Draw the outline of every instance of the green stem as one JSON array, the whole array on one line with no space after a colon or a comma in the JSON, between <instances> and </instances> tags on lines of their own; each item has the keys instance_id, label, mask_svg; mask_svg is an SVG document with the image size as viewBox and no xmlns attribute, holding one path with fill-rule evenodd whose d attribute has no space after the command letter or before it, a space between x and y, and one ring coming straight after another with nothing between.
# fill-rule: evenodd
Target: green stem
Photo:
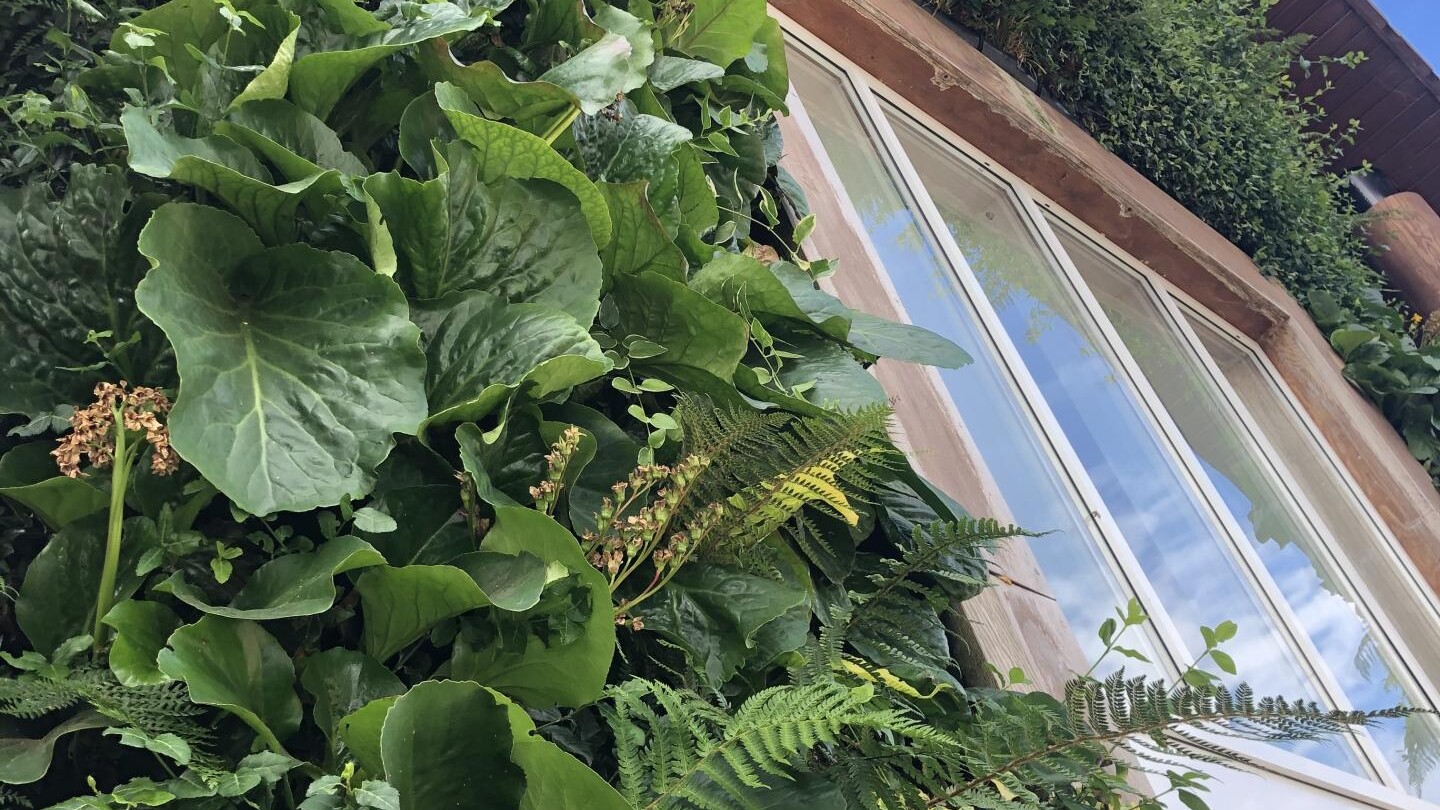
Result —
<instances>
[{"instance_id":1,"label":"green stem","mask_svg":"<svg viewBox=\"0 0 1440 810\"><path fill-rule=\"evenodd\" d=\"M569 110L548 129L542 137L548 143L552 145L570 126L578 116L582 110L577 106L572 106Z\"/></svg>"},{"instance_id":2,"label":"green stem","mask_svg":"<svg viewBox=\"0 0 1440 810\"><path fill-rule=\"evenodd\" d=\"M99 588L96 598L96 609L92 633L94 651L98 655L103 646L105 630L103 619L112 605L115 590L121 547L125 499L134 447L130 447L120 408L115 408L115 437L114 470L111 483L106 549Z\"/></svg>"}]
</instances>

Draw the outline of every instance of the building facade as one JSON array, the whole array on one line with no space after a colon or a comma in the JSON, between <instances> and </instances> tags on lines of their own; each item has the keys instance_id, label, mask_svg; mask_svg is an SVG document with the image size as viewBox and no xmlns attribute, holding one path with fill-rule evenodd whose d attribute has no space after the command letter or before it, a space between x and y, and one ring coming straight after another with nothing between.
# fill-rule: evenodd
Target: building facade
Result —
<instances>
[{"instance_id":1,"label":"building facade","mask_svg":"<svg viewBox=\"0 0 1440 810\"><path fill-rule=\"evenodd\" d=\"M830 284L852 306L929 328L963 346L973 362L944 371L882 361L875 369L895 403L902 440L923 473L973 513L996 516L1048 534L1006 547L991 560L997 586L965 605L964 657L1022 669L1037 688L1055 691L1105 650L1096 628L1133 601L1149 616L1100 666L1178 678L1219 637L1230 637L1204 665L1273 692L1341 708L1440 707L1440 496L1389 425L1342 377L1337 357L1301 307L1247 257L911 0L774 0L788 38L792 88L782 161L818 218L809 251L840 259ZM1440 806L1440 722L1418 716L1328 744L1244 746L1251 768L1217 775L1210 798L1213 808L1415 808Z\"/></svg>"}]
</instances>

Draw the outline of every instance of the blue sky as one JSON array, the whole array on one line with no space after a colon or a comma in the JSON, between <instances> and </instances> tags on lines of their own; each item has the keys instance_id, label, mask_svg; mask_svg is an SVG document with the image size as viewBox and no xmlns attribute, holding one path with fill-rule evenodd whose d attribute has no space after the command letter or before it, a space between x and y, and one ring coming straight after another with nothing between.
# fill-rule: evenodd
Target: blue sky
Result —
<instances>
[{"instance_id":1,"label":"blue sky","mask_svg":"<svg viewBox=\"0 0 1440 810\"><path fill-rule=\"evenodd\" d=\"M1372 0L1393 26L1433 67L1440 71L1440 0Z\"/></svg>"}]
</instances>

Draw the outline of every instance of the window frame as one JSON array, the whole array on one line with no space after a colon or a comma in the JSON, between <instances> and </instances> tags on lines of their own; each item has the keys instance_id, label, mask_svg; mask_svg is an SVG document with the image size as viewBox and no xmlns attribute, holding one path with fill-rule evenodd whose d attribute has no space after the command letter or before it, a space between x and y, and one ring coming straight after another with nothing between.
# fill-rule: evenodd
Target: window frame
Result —
<instances>
[{"instance_id":1,"label":"window frame","mask_svg":"<svg viewBox=\"0 0 1440 810\"><path fill-rule=\"evenodd\" d=\"M1412 599L1440 623L1440 605L1399 543L1289 388L1259 344L987 156L824 41L772 8L786 34L802 43L832 69L863 122L888 173L952 271L981 334L1019 400L1080 509L1092 516L1092 533L1117 580L1130 588L1147 608L1161 604L1014 347L888 121L881 101L913 120L919 130L997 181L1056 273L1070 290L1120 368L1145 417L1200 504L1221 528L1229 548L1307 672L1334 706L1350 707L1348 700L1235 520L1058 240L1047 214L1098 249L1135 278L1226 401L1245 438L1257 448L1260 464L1272 473L1299 516L1317 536L1328 562L1345 578L1369 624L1399 657L1408 684L1438 706L1436 685L1426 680L1396 627L1347 563L1344 551L1317 520L1311 504L1184 317L1187 311L1204 320L1256 361L1268 384L1298 417L1305 436L1319 446L1321 455L1339 475L1349 499L1384 540L1384 552L1403 574ZM1408 795L1369 735L1356 735L1371 779L1345 773L1269 746L1231 745L1260 768L1340 796L1384 808L1433 808L1438 806ZM1174 656L1187 648L1162 609L1153 612L1160 669L1173 679L1181 666ZM809 148L825 156L803 104L792 104L792 112L810 141ZM905 310L887 274L879 274L893 306ZM867 233L856 234L876 254ZM952 405L948 418L960 419ZM829 181L839 180L830 166Z\"/></svg>"}]
</instances>

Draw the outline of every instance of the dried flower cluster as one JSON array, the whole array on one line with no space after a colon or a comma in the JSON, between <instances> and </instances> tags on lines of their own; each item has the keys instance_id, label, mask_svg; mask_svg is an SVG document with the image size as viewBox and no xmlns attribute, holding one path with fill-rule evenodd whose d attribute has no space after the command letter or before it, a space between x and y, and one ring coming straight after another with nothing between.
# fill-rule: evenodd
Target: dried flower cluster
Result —
<instances>
[{"instance_id":1,"label":"dried flower cluster","mask_svg":"<svg viewBox=\"0 0 1440 810\"><path fill-rule=\"evenodd\" d=\"M59 440L58 446L52 453L61 472L68 477L74 478L80 476L82 463L87 457L92 467L103 468L113 464L115 457L117 420L126 431L143 432L145 442L152 446L151 469L156 475L167 475L179 468L179 457L171 446L168 430L159 418L171 409L171 401L158 389L142 386L131 388L123 381L118 384L102 382L95 389L95 402L75 412L71 419L72 432Z\"/></svg>"},{"instance_id":2,"label":"dried flower cluster","mask_svg":"<svg viewBox=\"0 0 1440 810\"><path fill-rule=\"evenodd\" d=\"M529 492L535 502L535 508L548 514L552 514L558 502L560 491L563 486L570 462L579 447L582 433L576 426L570 426L562 433L560 438L552 445L551 452L546 455L547 469L546 475L539 485L530 487Z\"/></svg>"},{"instance_id":3,"label":"dried flower cluster","mask_svg":"<svg viewBox=\"0 0 1440 810\"><path fill-rule=\"evenodd\" d=\"M633 471L629 477L613 486L613 497L604 498L596 519L597 531L587 531L582 537L585 550L592 565L607 575L612 593L648 560L653 570L648 584L637 594L622 602L617 609L617 623L639 629L639 620L625 618L629 610L660 589L703 544L706 537L724 514L724 506L716 502L694 510L685 510L685 499L696 480L710 464L710 458L691 454L672 467L645 464ZM678 530L670 531L677 521L684 521ZM645 503L652 490L655 496Z\"/></svg>"}]
</instances>

